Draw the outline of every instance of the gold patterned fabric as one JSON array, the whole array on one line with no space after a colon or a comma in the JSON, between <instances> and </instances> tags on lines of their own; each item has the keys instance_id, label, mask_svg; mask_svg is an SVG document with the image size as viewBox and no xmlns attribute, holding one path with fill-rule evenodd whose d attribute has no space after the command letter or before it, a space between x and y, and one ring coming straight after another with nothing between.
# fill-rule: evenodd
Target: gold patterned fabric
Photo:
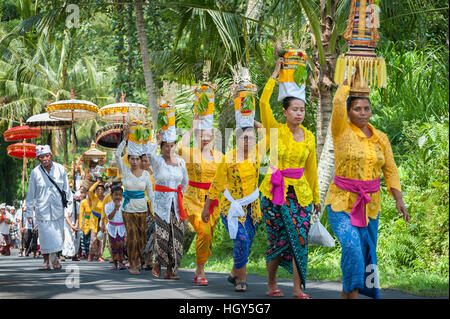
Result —
<instances>
[{"instance_id":1,"label":"gold patterned fabric","mask_svg":"<svg viewBox=\"0 0 450 319\"><path fill-rule=\"evenodd\" d=\"M219 152L213 151L214 161L206 161L203 157L200 150L197 148L191 148L184 146L181 141L178 145L178 154L186 161L186 168L188 173L189 181L201 183L212 183L218 163L222 161L223 154ZM200 217L208 190L195 187L188 185L183 196L183 206L188 216L192 215Z\"/></svg>"},{"instance_id":2,"label":"gold patterned fabric","mask_svg":"<svg viewBox=\"0 0 450 319\"><path fill-rule=\"evenodd\" d=\"M244 161L237 161L236 148L226 154L218 165L213 181L208 193L208 198L213 199L219 199L219 195L228 189L231 195L235 199L239 199L248 196L258 188L258 184L261 158L264 154L258 151L262 145L266 143L266 137L250 152L248 159ZM260 221L261 217L260 203L259 198L251 204L251 215L254 225ZM220 212L223 216L227 216L230 206L230 202L222 195L219 201ZM246 216L242 217L238 217L238 221L244 226L245 224ZM246 211L249 205L245 205L242 210Z\"/></svg>"},{"instance_id":3,"label":"gold patterned fabric","mask_svg":"<svg viewBox=\"0 0 450 319\"><path fill-rule=\"evenodd\" d=\"M317 164L315 146L315 138L313 134L302 125L300 125L305 134L305 139L301 142L296 142L293 137L292 133L286 124L278 123L273 115L269 102L276 82L272 77L267 82L260 100L261 120L263 125L267 130L267 138L271 141L270 128L277 128L278 136L277 141L272 141L266 146L269 148L271 143L277 142L277 151L271 151L270 156L270 163L279 170L304 168L304 176L299 179L284 178L285 184L284 194L287 195L289 185L293 185L298 202L302 207L306 207L312 202L316 204L320 203L320 199L317 172ZM269 170L260 186L260 190L262 195L272 200L272 195L270 192L272 185L270 181L272 175L272 171L269 167Z\"/></svg>"},{"instance_id":4,"label":"gold patterned fabric","mask_svg":"<svg viewBox=\"0 0 450 319\"><path fill-rule=\"evenodd\" d=\"M357 127L347 120L346 100L350 91L350 86L342 86L337 91L334 98L331 125L335 155L335 174L342 177L360 180L364 181L378 179L383 173L387 188L392 197L391 188L401 191L400 181L397 168L394 159L390 143L386 135L369 124L368 126L374 135L369 138ZM358 194L353 193L340 189L332 182L329 188L325 202L325 206L331 204L332 210L336 212L343 211L349 213L357 200ZM376 219L380 210L381 193L379 191L370 195L371 201L366 205L367 216L373 219Z\"/></svg>"}]
</instances>

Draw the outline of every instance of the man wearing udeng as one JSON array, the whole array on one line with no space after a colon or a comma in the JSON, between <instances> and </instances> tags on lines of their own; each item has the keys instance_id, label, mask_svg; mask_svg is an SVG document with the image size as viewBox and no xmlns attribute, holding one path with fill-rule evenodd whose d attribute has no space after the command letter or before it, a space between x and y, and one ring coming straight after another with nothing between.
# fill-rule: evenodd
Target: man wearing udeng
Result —
<instances>
[{"instance_id":1,"label":"man wearing udeng","mask_svg":"<svg viewBox=\"0 0 450 319\"><path fill-rule=\"evenodd\" d=\"M65 168L60 164L53 162L53 158L51 150L49 146L36 146L36 155L40 163L31 173L26 201L28 207L35 207L35 217L37 221L40 241L40 246L44 259L44 264L38 269L43 270L50 270L50 261L55 269L61 269L62 267L58 260L56 253L62 250L64 243L63 239L64 223L64 209L66 205L72 201L72 193L70 189L67 174Z\"/></svg>"}]
</instances>

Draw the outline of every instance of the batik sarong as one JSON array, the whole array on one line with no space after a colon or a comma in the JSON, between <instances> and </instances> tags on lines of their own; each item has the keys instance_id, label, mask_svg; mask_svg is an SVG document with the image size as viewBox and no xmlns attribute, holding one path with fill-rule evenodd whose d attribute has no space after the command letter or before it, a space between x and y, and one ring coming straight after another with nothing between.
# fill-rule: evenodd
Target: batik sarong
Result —
<instances>
[{"instance_id":1,"label":"batik sarong","mask_svg":"<svg viewBox=\"0 0 450 319\"><path fill-rule=\"evenodd\" d=\"M121 237L117 234L115 238L111 236L108 233L109 247L110 251L112 260L121 262L125 259L124 254L124 237Z\"/></svg>"},{"instance_id":2,"label":"batik sarong","mask_svg":"<svg viewBox=\"0 0 450 319\"><path fill-rule=\"evenodd\" d=\"M244 225L238 221L238 229L236 237L233 241L233 255L234 265L236 269L240 269L247 264L250 251L256 231L257 223L254 224L253 219L251 216L251 205L247 205L247 213ZM222 221L227 231L228 231L228 221L227 216L221 214Z\"/></svg>"},{"instance_id":3,"label":"batik sarong","mask_svg":"<svg viewBox=\"0 0 450 319\"><path fill-rule=\"evenodd\" d=\"M376 250L378 230L379 214L376 219L369 218L369 223L367 227L358 227L351 225L350 216L346 211L334 212L329 204L327 207L328 218L333 232L339 241L342 249L341 262L343 289L347 294L356 289L362 294L372 298L379 299L379 291L377 261Z\"/></svg>"},{"instance_id":4,"label":"batik sarong","mask_svg":"<svg viewBox=\"0 0 450 319\"><path fill-rule=\"evenodd\" d=\"M170 224L165 221L156 214L155 215L156 237L154 248L155 258L155 262L165 267L169 267L173 268L173 273L176 274L183 255L184 224L181 220L177 220L175 213L173 204L172 203L170 220Z\"/></svg>"},{"instance_id":5,"label":"batik sarong","mask_svg":"<svg viewBox=\"0 0 450 319\"><path fill-rule=\"evenodd\" d=\"M312 203L306 207L299 206L293 187L289 185L286 201L283 205L274 205L271 200L263 196L261 199L261 209L263 213L269 243L266 254L266 261L269 262L279 257L280 259L280 265L293 275L293 260L296 263L303 289L306 283L308 256L308 245L307 241L310 225L310 220L312 209Z\"/></svg>"},{"instance_id":6,"label":"batik sarong","mask_svg":"<svg viewBox=\"0 0 450 319\"><path fill-rule=\"evenodd\" d=\"M142 255L147 239L146 233L148 212L144 212L130 213L122 211L122 216L126 231L127 239L126 245L128 260L131 262L137 262L137 264L142 263Z\"/></svg>"}]
</instances>

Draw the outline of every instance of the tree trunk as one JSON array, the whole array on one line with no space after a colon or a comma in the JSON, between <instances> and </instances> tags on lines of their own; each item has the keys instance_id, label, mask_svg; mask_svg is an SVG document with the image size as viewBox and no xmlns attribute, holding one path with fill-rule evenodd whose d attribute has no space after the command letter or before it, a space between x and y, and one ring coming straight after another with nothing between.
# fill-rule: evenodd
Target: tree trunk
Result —
<instances>
[{"instance_id":1,"label":"tree trunk","mask_svg":"<svg viewBox=\"0 0 450 319\"><path fill-rule=\"evenodd\" d=\"M318 74L318 87L315 89L318 95L317 126L317 146L318 170L320 201L323 210L326 196L329 186L334 177L334 151L331 133L332 95L332 91L334 86L333 77L338 54L337 49L330 53L330 47L333 31L337 27L334 19L336 12L336 1L332 0L320 0L321 16L321 39L326 55L325 57L326 65L320 65L319 58L315 58L316 70L316 74Z\"/></svg>"},{"instance_id":2,"label":"tree trunk","mask_svg":"<svg viewBox=\"0 0 450 319\"><path fill-rule=\"evenodd\" d=\"M316 65L319 70L319 78L318 89L319 99L317 115L317 157L320 158L325 141L332 110L332 90L334 86L333 82L333 78L336 61L338 56L336 52L330 52L330 43L332 38L333 30L336 26L334 19L336 12L336 1L331 0L320 0L321 24L321 42L322 42L325 54L326 65L320 65L318 57L317 60Z\"/></svg>"},{"instance_id":3,"label":"tree trunk","mask_svg":"<svg viewBox=\"0 0 450 319\"><path fill-rule=\"evenodd\" d=\"M152 118L153 127L156 128L157 126L157 105L156 98L154 92L154 84L152 72L150 68L148 49L145 28L143 11L142 4L142 0L135 0L136 20L136 24L140 46L140 50L142 61L143 68L144 72L144 77L149 106Z\"/></svg>"},{"instance_id":4,"label":"tree trunk","mask_svg":"<svg viewBox=\"0 0 450 319\"><path fill-rule=\"evenodd\" d=\"M328 126L327 132L324 145L318 165L318 178L320 199L320 203L323 211L325 207L324 205L326 196L329 186L332 181L334 177L334 167L335 163L334 158L334 150L332 137L331 132L331 122Z\"/></svg>"}]
</instances>

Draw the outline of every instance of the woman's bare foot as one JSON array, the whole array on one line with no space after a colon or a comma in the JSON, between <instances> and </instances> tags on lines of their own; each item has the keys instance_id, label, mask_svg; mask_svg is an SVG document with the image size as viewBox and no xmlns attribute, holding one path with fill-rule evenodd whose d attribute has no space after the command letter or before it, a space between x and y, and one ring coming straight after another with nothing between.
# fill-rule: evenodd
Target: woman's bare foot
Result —
<instances>
[{"instance_id":1,"label":"woman's bare foot","mask_svg":"<svg viewBox=\"0 0 450 319\"><path fill-rule=\"evenodd\" d=\"M51 268L49 264L48 263L44 263L39 269L40 270L51 270Z\"/></svg>"},{"instance_id":2,"label":"woman's bare foot","mask_svg":"<svg viewBox=\"0 0 450 319\"><path fill-rule=\"evenodd\" d=\"M129 268L129 270L130 274L135 275L140 275L140 271L136 268L132 269L133 268Z\"/></svg>"},{"instance_id":3,"label":"woman's bare foot","mask_svg":"<svg viewBox=\"0 0 450 319\"><path fill-rule=\"evenodd\" d=\"M180 278L180 277L174 274L173 275L172 269L168 268L167 268L164 278L165 279L175 280L179 280Z\"/></svg>"},{"instance_id":4,"label":"woman's bare foot","mask_svg":"<svg viewBox=\"0 0 450 319\"><path fill-rule=\"evenodd\" d=\"M152 275L157 278L159 278L161 274L161 268L160 264L156 263L155 263L152 270Z\"/></svg>"}]
</instances>

